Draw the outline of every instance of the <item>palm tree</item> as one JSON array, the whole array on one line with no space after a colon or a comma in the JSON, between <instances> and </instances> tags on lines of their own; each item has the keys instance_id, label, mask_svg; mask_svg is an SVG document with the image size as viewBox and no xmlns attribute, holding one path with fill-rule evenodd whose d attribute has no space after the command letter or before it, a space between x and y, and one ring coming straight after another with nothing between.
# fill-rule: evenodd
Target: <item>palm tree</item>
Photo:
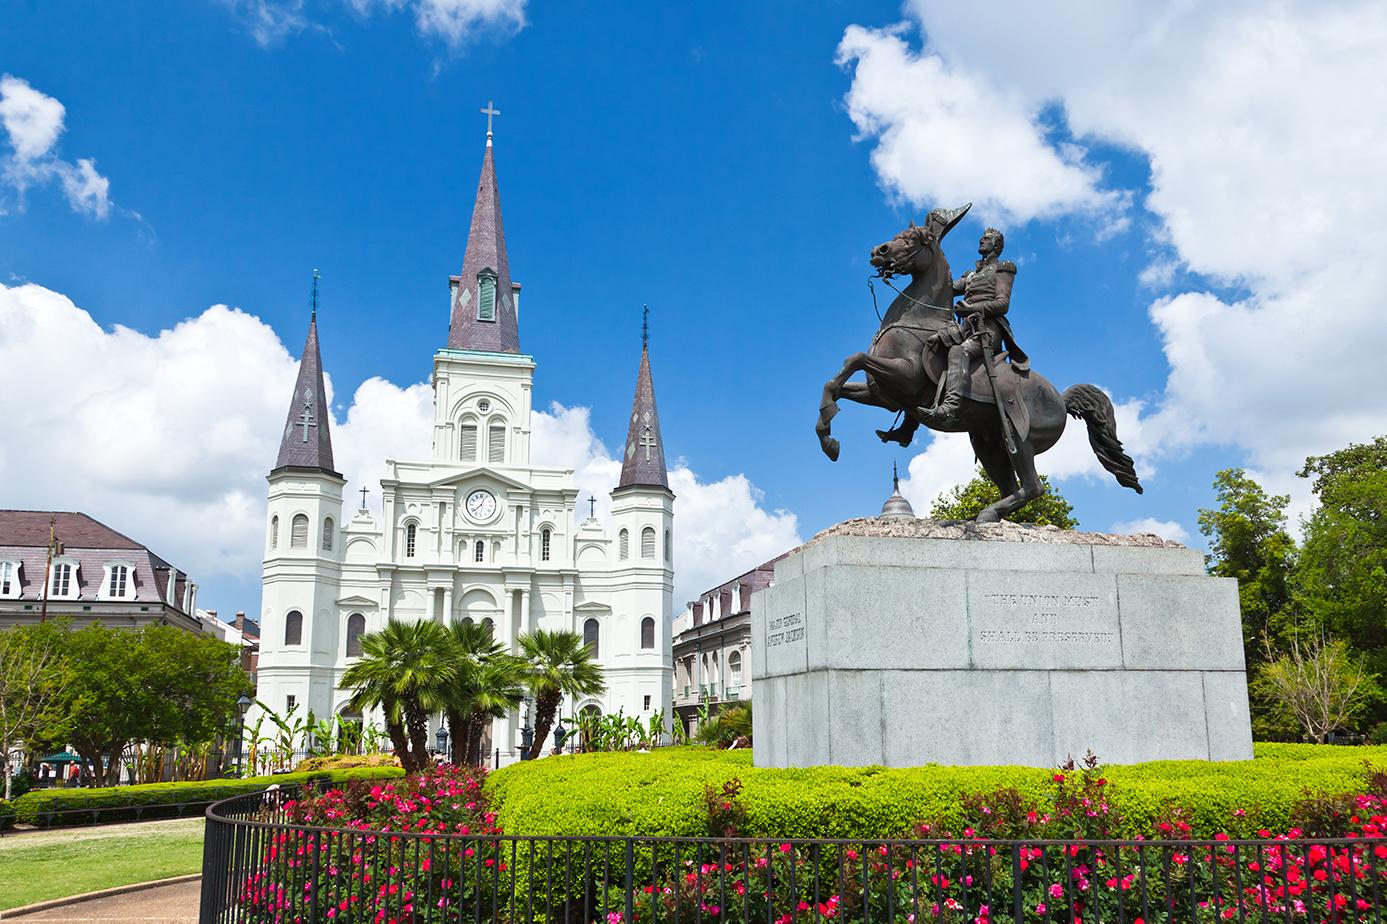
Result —
<instances>
[{"instance_id":1,"label":"palm tree","mask_svg":"<svg viewBox=\"0 0 1387 924\"><path fill-rule=\"evenodd\" d=\"M529 666L527 682L536 700L536 728L529 758L534 759L540 756L559 704L564 694L574 698L599 695L606 690L602 667L592 660L590 649L576 632L539 629L531 633L522 633L518 638L522 653Z\"/></svg>"},{"instance_id":2,"label":"palm tree","mask_svg":"<svg viewBox=\"0 0 1387 924\"><path fill-rule=\"evenodd\" d=\"M454 680L458 671L457 659L452 656L452 639L441 625L429 621L407 622L392 618L381 631L361 636L362 656L343 673L341 685L356 689L349 703L360 710L379 707L384 714L387 731L395 753L406 772L416 772L428 768L427 732L428 716L440 709L444 701L444 692Z\"/></svg>"},{"instance_id":3,"label":"palm tree","mask_svg":"<svg viewBox=\"0 0 1387 924\"><path fill-rule=\"evenodd\" d=\"M458 661L456 678L445 692L445 711L451 732L451 760L455 763L477 764L484 760L480 752L481 738L487 719L504 717L519 706L525 691L526 663L504 651L504 646L494 640L489 623L452 622L449 632L453 647L453 657Z\"/></svg>"}]
</instances>

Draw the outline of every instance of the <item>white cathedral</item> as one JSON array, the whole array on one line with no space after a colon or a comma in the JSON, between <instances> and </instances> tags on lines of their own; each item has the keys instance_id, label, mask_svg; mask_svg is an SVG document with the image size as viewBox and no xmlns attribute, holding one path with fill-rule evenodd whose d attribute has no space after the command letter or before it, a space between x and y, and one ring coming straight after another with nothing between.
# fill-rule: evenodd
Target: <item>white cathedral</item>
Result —
<instances>
[{"instance_id":1,"label":"white cathedral","mask_svg":"<svg viewBox=\"0 0 1387 924\"><path fill-rule=\"evenodd\" d=\"M669 490L647 347L642 350L619 484L612 492L610 530L591 515L579 523L573 471L532 462L530 447L534 359L520 351L518 283L512 283L504 236L490 130L460 275L450 277L451 316L447 346L434 353L432 459L386 460L381 522L364 507L344 518L343 477L335 471L314 310L277 460L269 475L257 698L276 712L355 718L340 676L359 654L361 634L380 629L388 619L490 622L497 639L516 652L518 634L540 628L578 631L604 668L607 690L599 697L561 704L563 719L591 709L648 718L655 709L671 713L672 530L674 494ZM517 755L525 716L517 712L494 723L487 743L506 763Z\"/></svg>"}]
</instances>

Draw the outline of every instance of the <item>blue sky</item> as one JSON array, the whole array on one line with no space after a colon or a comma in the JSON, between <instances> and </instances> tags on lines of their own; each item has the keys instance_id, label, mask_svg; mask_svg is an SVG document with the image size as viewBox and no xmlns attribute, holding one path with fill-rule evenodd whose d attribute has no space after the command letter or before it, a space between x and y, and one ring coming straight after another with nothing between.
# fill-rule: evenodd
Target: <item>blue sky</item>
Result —
<instances>
[{"instance_id":1,"label":"blue sky","mask_svg":"<svg viewBox=\"0 0 1387 924\"><path fill-rule=\"evenodd\" d=\"M513 276L523 284L521 346L539 360L535 406L590 407L592 431L610 447L621 443L638 356L641 303L651 304L655 380L668 451L707 484L744 473L758 510L793 512L798 536L880 509L893 460L911 473L912 497L923 499L960 471L960 453L882 447L871 431L888 423L884 413L848 406L834 423L845 453L835 465L820 455L812 430L821 385L847 354L866 347L876 326L867 289L867 250L934 205L980 204L945 246L956 270L971 261L984 219L999 222L1018 270L1012 322L1036 364L1056 385L1095 382L1143 424L1134 447L1149 487L1141 498L1076 462L1059 466L1060 486L1090 530L1150 518L1199 542L1193 520L1217 468L1248 463L1287 490L1294 457L1377 429L1372 414L1298 446L1267 445L1216 415L1180 431L1163 412L1217 381L1198 372L1219 356L1181 359L1200 309L1256 331L1256 312L1289 288L1254 258L1200 237L1175 153L1153 140L1181 108L1179 84L1139 123L1139 81L1106 56L1090 65L1112 81L1117 102L1093 101L1078 75L1023 94L1022 54L986 70L987 27L929 5L887 3L497 4L524 18L465 24L455 39L420 25L414 2L188 3L5 3L0 69L67 108L53 157L91 159L110 185L106 218L73 208L59 183L35 181L0 198L0 283L32 283L67 297L109 333L119 324L152 337L221 303L265 321L295 356L303 340L311 270L322 272L321 346L341 415L372 376L404 388L425 380L447 330L446 277L460 267L486 124L477 109L495 99L497 161ZM21 507L96 505L90 512L201 570L204 605L256 609L259 547L209 560L184 547L190 533L155 534L122 503L11 467L0 504ZM895 107L925 90L908 67L935 59L952 86L981 88L977 106L930 122L938 97ZM208 432L238 396L231 385L161 427L193 442L237 438ZM101 379L99 358L53 357L37 400L62 404L68 378ZM1035 136L994 167L966 150L1017 119ZM155 474L123 478L124 491L165 497ZM1165 298L1196 318L1153 323L1152 305ZM257 37L255 14L266 11L298 24ZM218 491L213 465L205 485L190 477L183 496ZM1208 216L1218 229L1263 212L1243 196L1248 217ZM1045 200L1046 175L1079 184ZM942 150L962 151L964 167L935 167ZM839 52L852 25L865 27L855 51ZM21 422L6 442L45 438ZM1012 169L1015 194L990 191ZM1235 12L1210 26L1237 31ZM899 158L873 161L895 143ZM900 142L915 127L925 143Z\"/></svg>"}]
</instances>

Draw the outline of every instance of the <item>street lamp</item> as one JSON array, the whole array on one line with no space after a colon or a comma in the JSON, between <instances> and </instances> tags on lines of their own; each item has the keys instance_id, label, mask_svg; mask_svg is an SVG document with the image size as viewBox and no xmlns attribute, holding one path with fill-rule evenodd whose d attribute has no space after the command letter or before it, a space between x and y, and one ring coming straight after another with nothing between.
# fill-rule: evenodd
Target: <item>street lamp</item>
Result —
<instances>
[{"instance_id":1,"label":"street lamp","mask_svg":"<svg viewBox=\"0 0 1387 924\"><path fill-rule=\"evenodd\" d=\"M520 760L529 760L529 753L532 746L534 733L530 723L530 701L527 697L525 700L525 711L523 724L521 730L521 751Z\"/></svg>"},{"instance_id":2,"label":"street lamp","mask_svg":"<svg viewBox=\"0 0 1387 924\"><path fill-rule=\"evenodd\" d=\"M449 734L446 726L440 725L435 736L437 751L446 759L448 755L448 742Z\"/></svg>"},{"instance_id":3,"label":"street lamp","mask_svg":"<svg viewBox=\"0 0 1387 924\"><path fill-rule=\"evenodd\" d=\"M249 696L243 693L236 702L238 717L238 731L236 744L237 760L237 779L241 778L243 774L244 732L245 716L249 708L254 702Z\"/></svg>"},{"instance_id":4,"label":"street lamp","mask_svg":"<svg viewBox=\"0 0 1387 924\"><path fill-rule=\"evenodd\" d=\"M554 743L556 750L561 753L564 742L569 732L563 726L561 717L559 717L554 732Z\"/></svg>"}]
</instances>

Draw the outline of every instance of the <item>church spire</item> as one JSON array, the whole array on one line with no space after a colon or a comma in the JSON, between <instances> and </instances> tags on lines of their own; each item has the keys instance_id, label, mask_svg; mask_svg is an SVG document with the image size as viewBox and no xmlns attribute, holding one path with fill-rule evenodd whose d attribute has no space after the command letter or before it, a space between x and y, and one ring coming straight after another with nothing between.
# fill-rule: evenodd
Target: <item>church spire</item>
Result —
<instances>
[{"instance_id":1,"label":"church spire","mask_svg":"<svg viewBox=\"0 0 1387 924\"><path fill-rule=\"evenodd\" d=\"M648 307L643 309L642 351L635 393L618 488L633 486L656 486L668 489L668 482L648 351Z\"/></svg>"},{"instance_id":2,"label":"church spire","mask_svg":"<svg viewBox=\"0 0 1387 924\"><path fill-rule=\"evenodd\" d=\"M500 114L489 104L482 112L488 116L488 131L483 163L476 194L462 270L453 292L448 347L452 349L519 353L518 319L507 257L492 143L491 117Z\"/></svg>"},{"instance_id":3,"label":"church spire","mask_svg":"<svg viewBox=\"0 0 1387 924\"><path fill-rule=\"evenodd\" d=\"M276 463L275 469L312 469L336 476L329 428L330 414L323 380L316 319L318 274L316 269L314 275L311 319Z\"/></svg>"}]
</instances>

